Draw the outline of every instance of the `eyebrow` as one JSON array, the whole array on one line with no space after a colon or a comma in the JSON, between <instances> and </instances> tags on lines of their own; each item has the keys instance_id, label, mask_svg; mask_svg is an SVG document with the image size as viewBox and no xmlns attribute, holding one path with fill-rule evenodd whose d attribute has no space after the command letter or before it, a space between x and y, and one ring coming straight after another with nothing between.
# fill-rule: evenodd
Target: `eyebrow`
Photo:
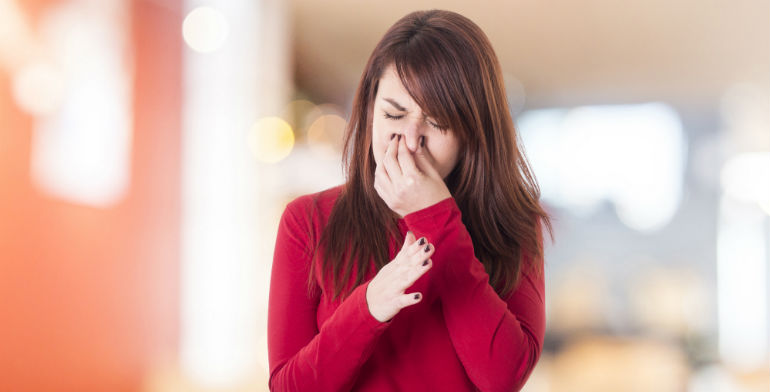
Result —
<instances>
[{"instance_id":1,"label":"eyebrow","mask_svg":"<svg viewBox=\"0 0 770 392\"><path fill-rule=\"evenodd\" d=\"M384 100L388 102L396 108L397 110L401 111L405 111L407 110L403 107L397 102L391 98L384 98Z\"/></svg>"},{"instance_id":2,"label":"eyebrow","mask_svg":"<svg viewBox=\"0 0 770 392\"><path fill-rule=\"evenodd\" d=\"M388 102L396 108L397 110L402 111L408 111L403 107L397 102L394 99L390 98L383 98L384 100ZM428 116L423 111L423 118L427 118Z\"/></svg>"}]
</instances>

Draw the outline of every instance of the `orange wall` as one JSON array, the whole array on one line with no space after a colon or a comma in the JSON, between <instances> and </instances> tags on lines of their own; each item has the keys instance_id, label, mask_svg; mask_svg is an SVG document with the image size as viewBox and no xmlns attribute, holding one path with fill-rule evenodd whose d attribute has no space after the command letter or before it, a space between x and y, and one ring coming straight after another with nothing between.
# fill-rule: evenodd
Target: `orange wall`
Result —
<instances>
[{"instance_id":1,"label":"orange wall","mask_svg":"<svg viewBox=\"0 0 770 392\"><path fill-rule=\"evenodd\" d=\"M42 193L30 183L30 139L34 120L18 109L10 97L10 76L0 68L0 391L140 391L147 373L157 361L175 353L178 345L179 271L181 50L181 0L145 1L134 0L131 5L135 68L134 125L131 182L128 195L118 206L106 209L75 205Z\"/></svg>"}]
</instances>

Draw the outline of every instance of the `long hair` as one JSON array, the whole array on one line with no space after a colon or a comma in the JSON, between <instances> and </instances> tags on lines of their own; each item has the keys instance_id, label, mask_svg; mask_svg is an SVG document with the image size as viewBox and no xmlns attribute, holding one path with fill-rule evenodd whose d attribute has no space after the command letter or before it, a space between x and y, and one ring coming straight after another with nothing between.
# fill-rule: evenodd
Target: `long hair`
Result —
<instances>
[{"instance_id":1,"label":"long hair","mask_svg":"<svg viewBox=\"0 0 770 392\"><path fill-rule=\"evenodd\" d=\"M542 222L554 239L549 216L539 203L540 191L519 142L509 110L500 65L487 37L477 25L462 15L445 10L413 11L399 20L387 31L370 56L355 94L344 138L343 165L346 179L313 252L308 283L309 293L315 289L316 276L330 284L326 291L343 298L364 281L373 259L376 271L389 262L389 241L403 242L396 217L376 192L374 186L375 161L372 149L372 115L379 80L388 65L394 64L401 80L407 91L421 108L456 134L460 147L458 163L444 181L461 211L463 222L470 234L477 259L482 262L490 278L489 283L502 298L506 298L518 284L524 252L528 253L533 270L539 272L543 261ZM316 267L316 257L320 258L320 274Z\"/></svg>"}]
</instances>

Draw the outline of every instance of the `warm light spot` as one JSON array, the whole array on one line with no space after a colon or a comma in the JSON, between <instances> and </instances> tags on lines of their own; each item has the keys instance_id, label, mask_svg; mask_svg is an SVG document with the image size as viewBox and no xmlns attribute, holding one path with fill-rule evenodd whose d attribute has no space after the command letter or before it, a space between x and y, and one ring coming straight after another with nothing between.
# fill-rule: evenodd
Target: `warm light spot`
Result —
<instances>
[{"instance_id":1,"label":"warm light spot","mask_svg":"<svg viewBox=\"0 0 770 392\"><path fill-rule=\"evenodd\" d=\"M64 92L64 79L60 70L52 65L45 63L37 63L26 66L13 75L13 96L20 108L32 115L41 116L52 114L60 107Z\"/></svg>"},{"instance_id":2,"label":"warm light spot","mask_svg":"<svg viewBox=\"0 0 770 392\"><path fill-rule=\"evenodd\" d=\"M304 115L302 123L302 130L307 131L312 124L320 117L324 115L337 115L341 117L343 116L343 112L337 105L329 103L323 103L315 106L309 109Z\"/></svg>"},{"instance_id":3,"label":"warm light spot","mask_svg":"<svg viewBox=\"0 0 770 392\"><path fill-rule=\"evenodd\" d=\"M346 126L346 120L340 116L335 114L327 114L319 117L312 123L307 132L307 142L312 151L318 155L332 159L338 159L342 149L342 140Z\"/></svg>"},{"instance_id":4,"label":"warm light spot","mask_svg":"<svg viewBox=\"0 0 770 392\"><path fill-rule=\"evenodd\" d=\"M256 159L262 162L269 163L275 163L285 158L291 151L294 145L295 138L294 133L290 125L285 121L277 117L266 117L259 120L253 127L249 135L249 146Z\"/></svg>"},{"instance_id":5,"label":"warm light spot","mask_svg":"<svg viewBox=\"0 0 770 392\"><path fill-rule=\"evenodd\" d=\"M183 36L185 41L193 50L204 53L212 52L220 48L224 43L227 37L229 28L227 20L223 14L218 10L210 7L198 7L191 11L185 18L183 24Z\"/></svg>"}]
</instances>

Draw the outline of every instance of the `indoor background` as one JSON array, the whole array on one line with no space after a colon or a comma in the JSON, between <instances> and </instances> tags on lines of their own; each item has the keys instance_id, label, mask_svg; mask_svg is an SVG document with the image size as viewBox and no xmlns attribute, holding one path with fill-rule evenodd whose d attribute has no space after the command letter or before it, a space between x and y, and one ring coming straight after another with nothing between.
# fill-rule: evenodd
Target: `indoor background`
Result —
<instances>
[{"instance_id":1,"label":"indoor background","mask_svg":"<svg viewBox=\"0 0 770 392\"><path fill-rule=\"evenodd\" d=\"M131 0L0 0L0 391L266 391L268 376L266 317L272 254L280 215L288 200L342 183L341 140L355 89L370 53L387 28L410 11L434 8L454 10L474 20L487 34L502 64L511 114L542 191L542 203L555 219L555 242L546 239L546 338L543 353L524 391L768 391L770 385L770 1L716 1L677 0L491 1Z\"/></svg>"}]
</instances>

